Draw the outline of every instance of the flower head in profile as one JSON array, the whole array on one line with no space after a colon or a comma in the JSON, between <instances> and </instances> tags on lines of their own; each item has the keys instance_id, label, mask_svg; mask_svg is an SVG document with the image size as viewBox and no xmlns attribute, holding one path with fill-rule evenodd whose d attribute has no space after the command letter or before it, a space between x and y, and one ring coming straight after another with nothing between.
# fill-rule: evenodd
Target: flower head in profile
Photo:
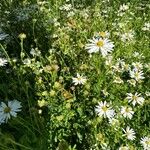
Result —
<instances>
[{"instance_id":1,"label":"flower head in profile","mask_svg":"<svg viewBox=\"0 0 150 150\"><path fill-rule=\"evenodd\" d=\"M123 117L131 119L134 113L134 112L131 107L123 106L121 108L121 113L123 116Z\"/></svg>"},{"instance_id":2,"label":"flower head in profile","mask_svg":"<svg viewBox=\"0 0 150 150\"><path fill-rule=\"evenodd\" d=\"M5 66L7 63L8 62L7 59L3 58L0 58L0 66Z\"/></svg>"},{"instance_id":3,"label":"flower head in profile","mask_svg":"<svg viewBox=\"0 0 150 150\"><path fill-rule=\"evenodd\" d=\"M126 139L133 140L135 139L135 133L133 129L128 126L127 126L125 131L123 128L123 130L125 134L122 136L126 136L128 138Z\"/></svg>"},{"instance_id":4,"label":"flower head in profile","mask_svg":"<svg viewBox=\"0 0 150 150\"><path fill-rule=\"evenodd\" d=\"M102 102L99 102L95 109L96 113L101 117L108 118L112 118L114 116L115 112L106 101Z\"/></svg>"},{"instance_id":5,"label":"flower head in profile","mask_svg":"<svg viewBox=\"0 0 150 150\"><path fill-rule=\"evenodd\" d=\"M73 77L73 79L72 77L74 85L83 84L85 84L87 80L85 76L84 78L81 74L80 76L77 72L77 77Z\"/></svg>"},{"instance_id":6,"label":"flower head in profile","mask_svg":"<svg viewBox=\"0 0 150 150\"><path fill-rule=\"evenodd\" d=\"M135 94L129 93L127 93L127 96L126 98L130 103L131 101L134 107L136 104L136 103L140 105L142 105L144 101L144 98L140 95L142 94L138 94L137 91Z\"/></svg>"},{"instance_id":7,"label":"flower head in profile","mask_svg":"<svg viewBox=\"0 0 150 150\"><path fill-rule=\"evenodd\" d=\"M108 53L112 52L114 46L113 41L112 43L109 39L105 38L92 38L94 39L88 41L90 41L90 44L87 44L85 49L88 50L88 53L92 54L90 53L95 53L100 51L103 57L107 56L108 54Z\"/></svg>"},{"instance_id":8,"label":"flower head in profile","mask_svg":"<svg viewBox=\"0 0 150 150\"><path fill-rule=\"evenodd\" d=\"M8 105L7 105L3 102L1 102L0 109L0 121L7 122L9 118L10 120L11 116L16 117L17 116L17 112L21 111L21 107L22 107L20 102L16 100L12 100L14 101L8 101Z\"/></svg>"},{"instance_id":9,"label":"flower head in profile","mask_svg":"<svg viewBox=\"0 0 150 150\"><path fill-rule=\"evenodd\" d=\"M146 137L146 136L142 138L141 139L140 143L141 143L144 149L145 150L150 150L150 137Z\"/></svg>"}]
</instances>

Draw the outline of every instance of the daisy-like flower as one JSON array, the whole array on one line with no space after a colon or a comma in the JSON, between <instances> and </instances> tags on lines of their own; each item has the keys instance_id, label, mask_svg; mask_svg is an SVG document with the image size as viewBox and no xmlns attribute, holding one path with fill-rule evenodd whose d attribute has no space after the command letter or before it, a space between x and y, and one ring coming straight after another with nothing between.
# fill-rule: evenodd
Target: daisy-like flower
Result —
<instances>
[{"instance_id":1,"label":"daisy-like flower","mask_svg":"<svg viewBox=\"0 0 150 150\"><path fill-rule=\"evenodd\" d=\"M150 137L145 137L141 138L140 144L141 143L144 149L145 150L150 150Z\"/></svg>"},{"instance_id":2,"label":"daisy-like flower","mask_svg":"<svg viewBox=\"0 0 150 150\"><path fill-rule=\"evenodd\" d=\"M7 124L8 119L12 118L11 117L11 116L16 117L17 116L17 112L21 111L21 107L22 107L20 102L16 100L12 100L14 101L9 101L7 106L4 102L1 102L0 111L0 120L2 120L6 122Z\"/></svg>"},{"instance_id":3,"label":"daisy-like flower","mask_svg":"<svg viewBox=\"0 0 150 150\"><path fill-rule=\"evenodd\" d=\"M73 80L74 85L83 84L85 84L87 80L86 77L84 77L80 75L77 73L77 77L76 78L74 77L72 78Z\"/></svg>"},{"instance_id":4,"label":"daisy-like flower","mask_svg":"<svg viewBox=\"0 0 150 150\"><path fill-rule=\"evenodd\" d=\"M131 107L123 106L121 108L121 113L123 116L123 117L131 119L134 113L134 112Z\"/></svg>"},{"instance_id":5,"label":"daisy-like flower","mask_svg":"<svg viewBox=\"0 0 150 150\"><path fill-rule=\"evenodd\" d=\"M133 41L134 37L134 32L132 31L130 31L121 35L121 41L125 42L130 41L130 42Z\"/></svg>"},{"instance_id":6,"label":"daisy-like flower","mask_svg":"<svg viewBox=\"0 0 150 150\"><path fill-rule=\"evenodd\" d=\"M112 52L114 46L113 41L112 43L109 39L105 38L106 39L100 38L93 38L92 40L88 40L92 43L86 45L85 49L88 50L88 53L92 54L90 53L95 53L100 51L103 57L106 57L104 56L108 55L108 53Z\"/></svg>"},{"instance_id":7,"label":"daisy-like flower","mask_svg":"<svg viewBox=\"0 0 150 150\"><path fill-rule=\"evenodd\" d=\"M139 62L133 62L132 64L134 68L134 70L138 70L136 71L143 69L143 65Z\"/></svg>"},{"instance_id":8,"label":"daisy-like flower","mask_svg":"<svg viewBox=\"0 0 150 150\"><path fill-rule=\"evenodd\" d=\"M108 118L112 118L114 116L115 112L114 111L106 101L102 102L99 102L95 109L96 113L101 117Z\"/></svg>"},{"instance_id":9,"label":"daisy-like flower","mask_svg":"<svg viewBox=\"0 0 150 150\"><path fill-rule=\"evenodd\" d=\"M133 129L128 126L127 126L125 131L123 128L123 130L125 134L122 136L126 136L128 138L126 139L133 140L135 139L135 133Z\"/></svg>"},{"instance_id":10,"label":"daisy-like flower","mask_svg":"<svg viewBox=\"0 0 150 150\"><path fill-rule=\"evenodd\" d=\"M127 98L129 102L132 102L133 106L135 106L137 102L139 105L142 105L145 99L142 97L141 98L141 94L139 94L136 92L135 94L129 93L127 93L127 95L126 100Z\"/></svg>"},{"instance_id":11,"label":"daisy-like flower","mask_svg":"<svg viewBox=\"0 0 150 150\"><path fill-rule=\"evenodd\" d=\"M145 78L143 75L143 71L139 71L134 69L130 71L130 77L136 80L137 81L139 81Z\"/></svg>"},{"instance_id":12,"label":"daisy-like flower","mask_svg":"<svg viewBox=\"0 0 150 150\"><path fill-rule=\"evenodd\" d=\"M6 59L2 58L0 58L0 66L5 66L6 65L8 61Z\"/></svg>"}]
</instances>

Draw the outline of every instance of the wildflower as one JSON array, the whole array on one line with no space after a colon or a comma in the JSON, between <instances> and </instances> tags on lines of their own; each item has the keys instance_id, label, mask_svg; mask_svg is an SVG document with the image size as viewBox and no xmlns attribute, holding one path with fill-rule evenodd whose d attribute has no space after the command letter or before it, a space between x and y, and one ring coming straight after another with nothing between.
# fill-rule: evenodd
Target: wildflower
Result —
<instances>
[{"instance_id":1,"label":"wildflower","mask_svg":"<svg viewBox=\"0 0 150 150\"><path fill-rule=\"evenodd\" d=\"M126 81L135 87L136 83L137 82L133 79L130 79L132 80L130 80Z\"/></svg>"},{"instance_id":2,"label":"wildflower","mask_svg":"<svg viewBox=\"0 0 150 150\"><path fill-rule=\"evenodd\" d=\"M144 31L150 31L150 23L145 23L142 29Z\"/></svg>"},{"instance_id":3,"label":"wildflower","mask_svg":"<svg viewBox=\"0 0 150 150\"><path fill-rule=\"evenodd\" d=\"M134 63L134 61L132 64L134 68L134 70L138 70L136 71L143 69L143 65L139 62Z\"/></svg>"},{"instance_id":4,"label":"wildflower","mask_svg":"<svg viewBox=\"0 0 150 150\"><path fill-rule=\"evenodd\" d=\"M136 80L137 81L144 79L143 72L144 71L133 70L135 69L131 70L130 70L129 74L130 72L130 77Z\"/></svg>"},{"instance_id":5,"label":"wildflower","mask_svg":"<svg viewBox=\"0 0 150 150\"><path fill-rule=\"evenodd\" d=\"M150 150L150 138L145 136L146 137L141 138L140 144L141 143L144 149L145 150Z\"/></svg>"},{"instance_id":6,"label":"wildflower","mask_svg":"<svg viewBox=\"0 0 150 150\"><path fill-rule=\"evenodd\" d=\"M126 136L128 138L126 139L133 140L135 139L135 133L133 129L128 126L127 126L125 131L123 128L123 130L125 134L122 136Z\"/></svg>"},{"instance_id":7,"label":"wildflower","mask_svg":"<svg viewBox=\"0 0 150 150\"><path fill-rule=\"evenodd\" d=\"M86 80L87 81L86 77L84 77L80 75L77 73L77 77L75 79L73 76L72 80L73 78L73 83L76 85L81 84L85 84Z\"/></svg>"},{"instance_id":8,"label":"wildflower","mask_svg":"<svg viewBox=\"0 0 150 150\"><path fill-rule=\"evenodd\" d=\"M134 113L134 112L131 107L123 106L121 108L121 113L123 116L123 117L131 119Z\"/></svg>"},{"instance_id":9,"label":"wildflower","mask_svg":"<svg viewBox=\"0 0 150 150\"><path fill-rule=\"evenodd\" d=\"M125 11L129 9L129 6L124 4L120 6L119 11Z\"/></svg>"},{"instance_id":10,"label":"wildflower","mask_svg":"<svg viewBox=\"0 0 150 150\"><path fill-rule=\"evenodd\" d=\"M114 118L110 118L109 121L109 123L113 126L117 126L119 124L119 120Z\"/></svg>"},{"instance_id":11,"label":"wildflower","mask_svg":"<svg viewBox=\"0 0 150 150\"><path fill-rule=\"evenodd\" d=\"M0 58L0 66L5 66L6 65L8 61L6 59L2 58Z\"/></svg>"},{"instance_id":12,"label":"wildflower","mask_svg":"<svg viewBox=\"0 0 150 150\"><path fill-rule=\"evenodd\" d=\"M22 107L19 101L15 100L11 101L9 101L7 106L4 102L1 102L0 111L0 120L4 120L5 122L9 121L7 120L10 119L11 116L16 117L17 116L17 112L21 111L20 107L21 108Z\"/></svg>"},{"instance_id":13,"label":"wildflower","mask_svg":"<svg viewBox=\"0 0 150 150\"><path fill-rule=\"evenodd\" d=\"M127 146L122 146L118 149L121 150L129 150L129 147Z\"/></svg>"},{"instance_id":14,"label":"wildflower","mask_svg":"<svg viewBox=\"0 0 150 150\"><path fill-rule=\"evenodd\" d=\"M104 33L103 31L101 32L96 33L96 37L109 38L110 34L110 33L106 31Z\"/></svg>"},{"instance_id":15,"label":"wildflower","mask_svg":"<svg viewBox=\"0 0 150 150\"><path fill-rule=\"evenodd\" d=\"M27 58L23 60L23 64L27 66L30 66L31 64L31 59Z\"/></svg>"},{"instance_id":16,"label":"wildflower","mask_svg":"<svg viewBox=\"0 0 150 150\"><path fill-rule=\"evenodd\" d=\"M115 77L115 78L113 82L115 83L119 83L119 84L123 83L123 80L119 77Z\"/></svg>"},{"instance_id":17,"label":"wildflower","mask_svg":"<svg viewBox=\"0 0 150 150\"><path fill-rule=\"evenodd\" d=\"M26 34L22 33L21 34L20 33L18 37L22 40L26 38Z\"/></svg>"},{"instance_id":18,"label":"wildflower","mask_svg":"<svg viewBox=\"0 0 150 150\"><path fill-rule=\"evenodd\" d=\"M36 49L32 48L30 52L30 53L33 57L36 56L40 56L41 53L39 49L38 51L38 48L34 48Z\"/></svg>"},{"instance_id":19,"label":"wildflower","mask_svg":"<svg viewBox=\"0 0 150 150\"><path fill-rule=\"evenodd\" d=\"M129 93L127 93L127 98L130 103L131 101L134 107L136 103L139 103L137 104L142 105L144 101L144 98L140 96L142 94L138 94L137 91L135 94Z\"/></svg>"},{"instance_id":20,"label":"wildflower","mask_svg":"<svg viewBox=\"0 0 150 150\"><path fill-rule=\"evenodd\" d=\"M148 98L150 96L150 92L148 91L146 91L145 94Z\"/></svg>"},{"instance_id":21,"label":"wildflower","mask_svg":"<svg viewBox=\"0 0 150 150\"><path fill-rule=\"evenodd\" d=\"M103 57L104 57L113 50L114 45L113 42L112 43L109 39L105 38L106 39L98 38L93 38L92 40L88 40L92 43L86 45L86 48L84 49L87 49L89 53L95 53L99 51L100 51Z\"/></svg>"},{"instance_id":22,"label":"wildflower","mask_svg":"<svg viewBox=\"0 0 150 150\"><path fill-rule=\"evenodd\" d=\"M39 107L47 106L48 105L48 101L47 103L43 98L42 100L38 100L38 103Z\"/></svg>"},{"instance_id":23,"label":"wildflower","mask_svg":"<svg viewBox=\"0 0 150 150\"><path fill-rule=\"evenodd\" d=\"M125 42L128 41L133 41L134 37L134 32L132 31L130 31L121 35L121 41Z\"/></svg>"},{"instance_id":24,"label":"wildflower","mask_svg":"<svg viewBox=\"0 0 150 150\"><path fill-rule=\"evenodd\" d=\"M114 111L109 105L106 101L102 102L99 102L95 109L96 113L101 117L103 116L104 118L108 117L106 118L112 118L114 116L115 112Z\"/></svg>"},{"instance_id":25,"label":"wildflower","mask_svg":"<svg viewBox=\"0 0 150 150\"><path fill-rule=\"evenodd\" d=\"M106 57L105 65L106 64L108 66L112 67L112 61L113 57L109 55Z\"/></svg>"}]
</instances>

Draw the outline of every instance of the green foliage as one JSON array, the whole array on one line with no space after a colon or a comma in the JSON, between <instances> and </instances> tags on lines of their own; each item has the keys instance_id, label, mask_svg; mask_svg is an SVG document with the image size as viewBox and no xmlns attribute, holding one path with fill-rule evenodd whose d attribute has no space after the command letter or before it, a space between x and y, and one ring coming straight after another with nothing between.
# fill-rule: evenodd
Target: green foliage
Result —
<instances>
[{"instance_id":1,"label":"green foliage","mask_svg":"<svg viewBox=\"0 0 150 150\"><path fill-rule=\"evenodd\" d=\"M98 0L53 0L39 1L33 0L29 1L25 0L1 0L0 5L0 16L1 20L0 27L0 56L8 61L7 65L0 65L0 97L2 102L6 102L12 99L16 99L20 101L22 105L22 111L17 113L17 118L13 117L5 124L0 124L0 149L19 150L83 150L121 150L121 147L126 146L131 150L142 150L141 138L150 136L150 125L149 121L150 117L149 94L150 77L149 60L150 56L149 49L149 33L150 29L143 29L149 21L149 10L150 6L147 2L138 0L129 1L111 0L106 0L102 1ZM100 52L89 54L86 49L89 39L99 37L105 39L100 32L109 33L109 39L114 42L114 51L104 58ZM99 103L106 101L115 112L114 123L109 117L99 116L96 111L96 107ZM135 94L137 91L144 100L143 104L138 103L134 106L127 98L127 93ZM138 69L143 71L144 80L135 79L131 76L131 72L136 68L133 63L139 63ZM120 110L123 106L132 108L134 115L130 118L124 117ZM135 140L130 140L125 133L124 129L128 126L133 129L136 134ZM73 80L77 77L77 73L87 78L85 84L74 85ZM5 39L1 39L1 33L7 35Z\"/></svg>"}]
</instances>

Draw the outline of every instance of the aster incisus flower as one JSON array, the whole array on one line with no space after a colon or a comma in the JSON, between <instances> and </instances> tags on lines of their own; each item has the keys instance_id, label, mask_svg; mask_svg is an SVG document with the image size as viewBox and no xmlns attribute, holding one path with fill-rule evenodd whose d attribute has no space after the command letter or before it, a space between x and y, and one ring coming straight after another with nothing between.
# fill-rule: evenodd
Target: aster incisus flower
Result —
<instances>
[{"instance_id":1,"label":"aster incisus flower","mask_svg":"<svg viewBox=\"0 0 150 150\"><path fill-rule=\"evenodd\" d=\"M135 133L133 129L128 126L127 126L125 131L123 128L123 130L125 134L122 136L126 136L128 138L126 139L133 140L135 139Z\"/></svg>"},{"instance_id":2,"label":"aster incisus flower","mask_svg":"<svg viewBox=\"0 0 150 150\"><path fill-rule=\"evenodd\" d=\"M85 84L87 80L86 77L84 77L78 73L77 72L77 77L76 78L74 77L72 78L74 85L83 84Z\"/></svg>"},{"instance_id":3,"label":"aster incisus flower","mask_svg":"<svg viewBox=\"0 0 150 150\"><path fill-rule=\"evenodd\" d=\"M22 107L20 102L16 100L12 100L14 101L8 101L8 105L7 105L3 102L1 102L0 109L0 121L4 121L3 122L5 121L7 124L8 119L12 118L11 117L11 116L16 117L17 116L17 112L21 111L21 107Z\"/></svg>"},{"instance_id":4,"label":"aster incisus flower","mask_svg":"<svg viewBox=\"0 0 150 150\"><path fill-rule=\"evenodd\" d=\"M141 139L140 143L141 143L144 149L145 150L150 150L150 137L146 137L146 136L142 138Z\"/></svg>"},{"instance_id":5,"label":"aster incisus flower","mask_svg":"<svg viewBox=\"0 0 150 150\"><path fill-rule=\"evenodd\" d=\"M94 36L92 40L89 40L90 44L87 44L85 48L85 49L89 51L87 52L91 54L92 53L101 52L102 56L104 57L108 55L108 53L111 53L113 49L114 46L113 41L112 43L109 39L105 38L94 38Z\"/></svg>"},{"instance_id":6,"label":"aster incisus flower","mask_svg":"<svg viewBox=\"0 0 150 150\"><path fill-rule=\"evenodd\" d=\"M6 65L8 61L4 58L0 58L0 66L5 66Z\"/></svg>"},{"instance_id":7,"label":"aster incisus flower","mask_svg":"<svg viewBox=\"0 0 150 150\"><path fill-rule=\"evenodd\" d=\"M123 117L131 119L134 113L134 112L131 107L123 106L121 108L121 113L123 116Z\"/></svg>"},{"instance_id":8,"label":"aster incisus flower","mask_svg":"<svg viewBox=\"0 0 150 150\"><path fill-rule=\"evenodd\" d=\"M135 94L129 93L127 93L127 97L126 98L130 103L131 101L134 107L136 104L136 103L140 105L142 105L144 101L144 98L140 96L142 95L140 94L139 94L136 92Z\"/></svg>"},{"instance_id":9,"label":"aster incisus flower","mask_svg":"<svg viewBox=\"0 0 150 150\"><path fill-rule=\"evenodd\" d=\"M143 71L138 71L140 70L132 69L134 70L130 70L129 74L130 72L130 77L136 80L137 82L145 78L143 75Z\"/></svg>"},{"instance_id":10,"label":"aster incisus flower","mask_svg":"<svg viewBox=\"0 0 150 150\"><path fill-rule=\"evenodd\" d=\"M114 111L106 101L102 102L99 102L95 109L96 113L101 117L108 118L112 118L114 116L115 112Z\"/></svg>"}]
</instances>

